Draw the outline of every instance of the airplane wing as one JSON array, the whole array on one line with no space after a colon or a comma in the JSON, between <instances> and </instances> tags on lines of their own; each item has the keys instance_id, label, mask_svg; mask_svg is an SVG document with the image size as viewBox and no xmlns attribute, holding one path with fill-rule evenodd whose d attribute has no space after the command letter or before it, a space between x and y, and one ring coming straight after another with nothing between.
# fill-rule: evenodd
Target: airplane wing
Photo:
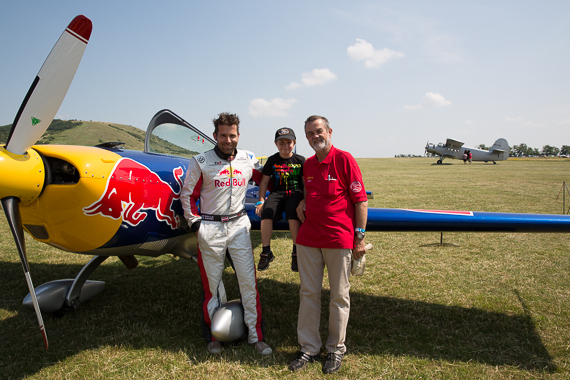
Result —
<instances>
[{"instance_id":1,"label":"airplane wing","mask_svg":"<svg viewBox=\"0 0 570 380\"><path fill-rule=\"evenodd\" d=\"M570 216L566 215L532 214L525 214L471 211L431 210L369 208L366 231L431 232L506 232L529 233L570 233ZM254 230L260 229L261 218L255 215L255 205L246 203L246 209ZM286 220L274 222L273 230L285 230L289 228Z\"/></svg>"},{"instance_id":2,"label":"airplane wing","mask_svg":"<svg viewBox=\"0 0 570 380\"><path fill-rule=\"evenodd\" d=\"M450 139L448 138L446 141L446 146L450 148L453 147L457 149L459 149L465 143L461 142L457 141L458 140Z\"/></svg>"}]
</instances>

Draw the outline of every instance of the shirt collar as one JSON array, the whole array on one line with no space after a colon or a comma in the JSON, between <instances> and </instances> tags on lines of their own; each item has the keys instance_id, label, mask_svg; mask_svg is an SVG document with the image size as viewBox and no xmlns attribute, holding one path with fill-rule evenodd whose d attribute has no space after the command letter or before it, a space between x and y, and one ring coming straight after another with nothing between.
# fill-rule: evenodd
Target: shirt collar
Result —
<instances>
[{"instance_id":1,"label":"shirt collar","mask_svg":"<svg viewBox=\"0 0 570 380\"><path fill-rule=\"evenodd\" d=\"M332 158L336 150L336 149L331 143L331 148L328 153L324 160L321 162L318 161L318 157L317 159L317 163L318 162L321 164L329 164L332 162ZM315 156L316 158L316 155Z\"/></svg>"},{"instance_id":2,"label":"shirt collar","mask_svg":"<svg viewBox=\"0 0 570 380\"><path fill-rule=\"evenodd\" d=\"M214 150L217 156L223 160L232 161L234 160L236 155L237 155L237 147L233 155L228 155L224 153L219 149L218 145L217 144L214 148Z\"/></svg>"}]
</instances>

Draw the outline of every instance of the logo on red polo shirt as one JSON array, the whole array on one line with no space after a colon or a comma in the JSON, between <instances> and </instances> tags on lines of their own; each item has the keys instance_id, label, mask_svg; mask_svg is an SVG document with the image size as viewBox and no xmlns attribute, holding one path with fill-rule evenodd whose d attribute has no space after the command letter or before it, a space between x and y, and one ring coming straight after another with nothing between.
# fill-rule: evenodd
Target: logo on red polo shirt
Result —
<instances>
[{"instance_id":1,"label":"logo on red polo shirt","mask_svg":"<svg viewBox=\"0 0 570 380\"><path fill-rule=\"evenodd\" d=\"M362 184L358 181L354 181L350 186L350 190L355 193L357 193L361 192L362 188Z\"/></svg>"}]
</instances>

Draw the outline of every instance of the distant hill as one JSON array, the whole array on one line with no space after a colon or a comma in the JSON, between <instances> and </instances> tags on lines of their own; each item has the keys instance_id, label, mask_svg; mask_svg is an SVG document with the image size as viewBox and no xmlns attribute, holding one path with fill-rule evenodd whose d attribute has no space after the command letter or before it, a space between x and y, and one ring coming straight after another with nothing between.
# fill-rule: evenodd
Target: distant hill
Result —
<instances>
[{"instance_id":1,"label":"distant hill","mask_svg":"<svg viewBox=\"0 0 570 380\"><path fill-rule=\"evenodd\" d=\"M94 146L106 142L116 141L124 143L126 149L140 150L144 150L144 145L145 131L128 125L116 124L112 124L104 122L82 121L72 120L67 121L54 119L47 130L36 144L53 144ZM0 126L0 144L5 144L11 128L11 125Z\"/></svg>"},{"instance_id":2,"label":"distant hill","mask_svg":"<svg viewBox=\"0 0 570 380\"><path fill-rule=\"evenodd\" d=\"M64 120L54 119L46 131L36 143L37 145L44 144L78 145L89 146L93 146L108 142L120 142L124 144L124 148L143 151L146 131L137 128L129 125L101 122L70 120L66 121ZM191 151L169 142L156 136L152 136L151 145L156 153L162 153L176 155L186 157L192 157L199 153ZM5 144L7 140L12 125L0 126L0 144Z\"/></svg>"}]
</instances>

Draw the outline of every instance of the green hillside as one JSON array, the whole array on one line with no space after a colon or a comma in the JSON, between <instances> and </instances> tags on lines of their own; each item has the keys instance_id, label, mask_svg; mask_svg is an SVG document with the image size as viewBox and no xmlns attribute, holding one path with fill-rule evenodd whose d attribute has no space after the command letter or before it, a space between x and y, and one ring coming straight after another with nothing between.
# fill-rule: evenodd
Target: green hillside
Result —
<instances>
[{"instance_id":1,"label":"green hillside","mask_svg":"<svg viewBox=\"0 0 570 380\"><path fill-rule=\"evenodd\" d=\"M108 142L122 142L125 149L139 150L144 151L144 141L146 132L133 126L114 123L72 120L66 121L64 120L54 119L46 131L35 144L51 144L72 145L93 146ZM152 152L187 157L192 157L199 153L184 148L158 137L153 135L151 142ZM9 125L0 126L0 144L5 144L8 138L12 124Z\"/></svg>"},{"instance_id":2,"label":"green hillside","mask_svg":"<svg viewBox=\"0 0 570 380\"><path fill-rule=\"evenodd\" d=\"M71 120L67 121L55 119L51 124L36 144L54 144L95 146L104 142L123 142L126 149L143 150L144 146L145 131L128 125L116 124L112 124L104 122L82 121ZM11 125L0 126L0 144L5 144L11 128Z\"/></svg>"}]
</instances>

